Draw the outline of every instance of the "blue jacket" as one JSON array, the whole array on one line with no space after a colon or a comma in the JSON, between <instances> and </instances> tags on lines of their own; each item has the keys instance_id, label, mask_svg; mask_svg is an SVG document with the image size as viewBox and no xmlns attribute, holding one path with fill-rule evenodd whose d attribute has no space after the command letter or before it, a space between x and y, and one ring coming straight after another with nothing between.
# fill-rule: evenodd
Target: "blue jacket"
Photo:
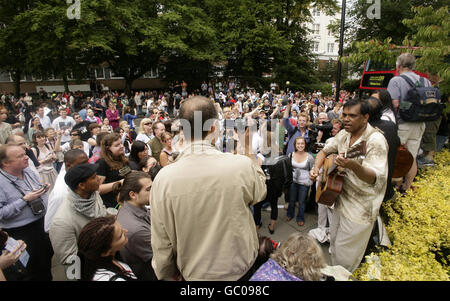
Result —
<instances>
[{"instance_id":1,"label":"blue jacket","mask_svg":"<svg viewBox=\"0 0 450 301\"><path fill-rule=\"evenodd\" d=\"M283 120L283 124L286 129L288 133L288 145L287 149L286 154L287 155L293 152L294 152L294 142L297 137L301 136L301 132L295 127L290 123L289 118L284 118ZM303 136L305 139L307 144L309 144L310 140L309 134L309 130L306 130L305 135Z\"/></svg>"}]
</instances>

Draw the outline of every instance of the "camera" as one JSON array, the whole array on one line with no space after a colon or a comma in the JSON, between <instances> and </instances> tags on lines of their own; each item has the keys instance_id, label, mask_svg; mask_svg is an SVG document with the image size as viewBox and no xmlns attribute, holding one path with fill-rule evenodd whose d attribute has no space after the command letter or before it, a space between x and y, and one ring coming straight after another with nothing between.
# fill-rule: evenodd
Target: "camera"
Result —
<instances>
[{"instance_id":1,"label":"camera","mask_svg":"<svg viewBox=\"0 0 450 301\"><path fill-rule=\"evenodd\" d=\"M44 189L46 193L49 189L50 187L51 186L44 184L40 184L38 190Z\"/></svg>"},{"instance_id":2,"label":"camera","mask_svg":"<svg viewBox=\"0 0 450 301\"><path fill-rule=\"evenodd\" d=\"M312 122L309 126L310 131L311 131L317 134L319 130L317 127L317 125L313 123Z\"/></svg>"},{"instance_id":3,"label":"camera","mask_svg":"<svg viewBox=\"0 0 450 301\"><path fill-rule=\"evenodd\" d=\"M34 215L39 215L41 214L45 211L45 207L42 199L40 197L28 203L29 207L30 205L31 210Z\"/></svg>"}]
</instances>

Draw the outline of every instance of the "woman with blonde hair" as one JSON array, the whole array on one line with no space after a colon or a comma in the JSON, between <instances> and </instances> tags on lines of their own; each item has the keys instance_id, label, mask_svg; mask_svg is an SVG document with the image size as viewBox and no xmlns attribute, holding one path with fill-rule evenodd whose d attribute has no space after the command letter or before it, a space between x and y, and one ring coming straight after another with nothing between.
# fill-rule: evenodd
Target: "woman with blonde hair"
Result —
<instances>
[{"instance_id":1,"label":"woman with blonde hair","mask_svg":"<svg viewBox=\"0 0 450 301\"><path fill-rule=\"evenodd\" d=\"M270 258L259 268L251 278L250 281L319 281L326 278L320 270L326 266L322 251L320 247L314 239L308 235L300 232L291 234L285 242L271 254Z\"/></svg>"},{"instance_id":2,"label":"woman with blonde hair","mask_svg":"<svg viewBox=\"0 0 450 301\"><path fill-rule=\"evenodd\" d=\"M120 123L120 127L123 131L123 133L121 137L122 141L122 143L124 146L125 155L128 156L131 150L131 146L133 142L132 136L131 135L130 126L128 122L126 121L121 121Z\"/></svg>"},{"instance_id":3,"label":"woman with blonde hair","mask_svg":"<svg viewBox=\"0 0 450 301\"><path fill-rule=\"evenodd\" d=\"M152 129L152 120L149 118L143 118L140 123L139 128L138 134L136 138L136 140L143 141L141 142L147 143L154 137Z\"/></svg>"}]
</instances>

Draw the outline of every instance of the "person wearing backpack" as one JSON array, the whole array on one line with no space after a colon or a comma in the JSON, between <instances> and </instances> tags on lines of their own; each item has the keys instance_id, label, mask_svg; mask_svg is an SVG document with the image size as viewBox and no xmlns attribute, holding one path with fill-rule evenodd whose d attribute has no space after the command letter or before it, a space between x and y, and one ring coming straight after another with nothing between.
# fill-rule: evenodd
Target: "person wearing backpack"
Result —
<instances>
[{"instance_id":1,"label":"person wearing backpack","mask_svg":"<svg viewBox=\"0 0 450 301\"><path fill-rule=\"evenodd\" d=\"M430 121L421 117L429 107L418 105L413 95L416 91L415 97L420 95L419 89L426 88L433 89L429 80L420 76L413 72L416 65L416 60L413 54L409 53L403 53L397 59L396 68L399 75L391 79L388 85L387 89L391 96L398 122L398 134L402 145L406 145L407 149L410 151L414 158L413 165L405 177L403 185L399 190L403 192L409 189L417 173L417 164L416 159L425 129L425 121Z\"/></svg>"},{"instance_id":2,"label":"person wearing backpack","mask_svg":"<svg viewBox=\"0 0 450 301\"><path fill-rule=\"evenodd\" d=\"M263 124L261 129L262 143L258 150L257 157L258 163L266 175L267 194L265 200L254 205L254 220L258 231L262 224L261 213L262 205L267 202L270 202L271 212L271 220L268 229L272 235L274 232L275 224L278 217L278 207L277 202L282 193L284 181L283 172L283 167L281 164L277 164L277 159L279 158L280 152L279 146L277 145L275 132L276 126L272 125L272 121L270 120Z\"/></svg>"}]
</instances>

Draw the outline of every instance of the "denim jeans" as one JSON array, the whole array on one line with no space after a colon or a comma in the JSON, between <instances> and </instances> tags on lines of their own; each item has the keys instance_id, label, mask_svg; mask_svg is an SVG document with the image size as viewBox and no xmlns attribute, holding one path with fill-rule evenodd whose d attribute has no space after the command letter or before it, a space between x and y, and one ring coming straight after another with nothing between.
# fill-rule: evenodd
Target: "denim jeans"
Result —
<instances>
[{"instance_id":1,"label":"denim jeans","mask_svg":"<svg viewBox=\"0 0 450 301\"><path fill-rule=\"evenodd\" d=\"M448 136L446 136L436 135L436 151L439 152L441 151L445 144L446 140L447 140Z\"/></svg>"},{"instance_id":2,"label":"denim jeans","mask_svg":"<svg viewBox=\"0 0 450 301\"><path fill-rule=\"evenodd\" d=\"M297 222L301 221L303 222L305 221L304 216L305 207L305 203L308 193L309 187L301 184L293 183L290 188L290 199L288 208L287 213L287 217L291 218L292 219L294 217L295 213L295 202L297 201L299 202L299 206L298 213L296 219Z\"/></svg>"}]
</instances>

